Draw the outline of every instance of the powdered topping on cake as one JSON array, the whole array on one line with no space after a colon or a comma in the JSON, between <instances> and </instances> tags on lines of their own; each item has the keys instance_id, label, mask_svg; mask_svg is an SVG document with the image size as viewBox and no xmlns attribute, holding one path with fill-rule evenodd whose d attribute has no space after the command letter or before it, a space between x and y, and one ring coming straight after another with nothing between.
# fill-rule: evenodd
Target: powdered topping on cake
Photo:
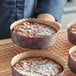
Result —
<instances>
[{"instance_id":1,"label":"powdered topping on cake","mask_svg":"<svg viewBox=\"0 0 76 76\"><path fill-rule=\"evenodd\" d=\"M19 61L19 62L14 65L14 69L21 74L25 76L55 76L60 73L62 72L62 67L57 63L51 59L45 58L25 58L27 59L23 59Z\"/></svg>"},{"instance_id":2,"label":"powdered topping on cake","mask_svg":"<svg viewBox=\"0 0 76 76\"><path fill-rule=\"evenodd\" d=\"M56 33L56 30L50 26L49 26L42 24L34 23L24 22L24 23L19 25L14 28L14 30L17 34L28 37L39 37L48 36Z\"/></svg>"}]
</instances>

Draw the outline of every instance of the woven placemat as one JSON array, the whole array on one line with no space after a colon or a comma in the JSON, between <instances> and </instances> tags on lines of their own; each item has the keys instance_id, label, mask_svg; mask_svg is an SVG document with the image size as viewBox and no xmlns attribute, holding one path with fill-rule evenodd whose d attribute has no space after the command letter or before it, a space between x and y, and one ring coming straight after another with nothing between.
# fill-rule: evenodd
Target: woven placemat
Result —
<instances>
[{"instance_id":1,"label":"woven placemat","mask_svg":"<svg viewBox=\"0 0 76 76\"><path fill-rule=\"evenodd\" d=\"M32 49L25 49L18 46L14 44L11 40L12 39L7 39L5 40L0 40L0 76L12 76L11 71L10 60L11 62L12 57L18 54L19 53L21 53L27 51L34 50ZM54 53L60 57L61 57L61 60L62 58L65 63L65 76L76 76L76 74L73 74L68 67L67 64L68 60L67 62L68 58L68 52L71 47L74 46L74 45L69 42L67 36L67 32L65 31L67 30L58 32L57 39L57 40L54 46L51 47L46 49L33 49L37 51L37 50L41 51L39 50L44 51L49 51L50 53Z\"/></svg>"}]
</instances>

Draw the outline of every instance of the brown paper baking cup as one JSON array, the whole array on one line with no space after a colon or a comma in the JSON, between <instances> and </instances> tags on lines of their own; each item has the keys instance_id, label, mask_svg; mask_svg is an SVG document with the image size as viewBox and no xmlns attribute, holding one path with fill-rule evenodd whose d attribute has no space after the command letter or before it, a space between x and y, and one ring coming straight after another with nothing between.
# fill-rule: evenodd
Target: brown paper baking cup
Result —
<instances>
[{"instance_id":1,"label":"brown paper baking cup","mask_svg":"<svg viewBox=\"0 0 76 76\"><path fill-rule=\"evenodd\" d=\"M10 28L11 32L11 36L14 43L22 47L27 48L37 48L35 49L42 48L46 48L54 45L56 41L56 37L57 33L59 30L61 26L58 22L53 22L45 21L37 19L22 19L20 20L19 20L13 23L13 25L12 23ZM25 22L34 22L32 23L36 22L35 23L43 24L47 26L53 27L56 31L56 33L52 35L41 37L37 37L39 38L35 37L31 38L32 37L26 37L18 34L14 32L13 31L14 27L19 25L20 24Z\"/></svg>"},{"instance_id":2,"label":"brown paper baking cup","mask_svg":"<svg viewBox=\"0 0 76 76\"><path fill-rule=\"evenodd\" d=\"M21 53L13 57L11 62L12 70L12 76L24 76L20 74L12 67L16 64L16 63L22 59L26 58L30 58L35 57L33 58L40 57L44 57L49 58L55 61L61 65L63 69L63 71L56 76L63 76L64 74L64 67L65 63L64 65L63 59L62 61L61 58L58 58L60 57L53 54L48 53L50 52L40 51L29 51L31 52L27 52Z\"/></svg>"}]
</instances>

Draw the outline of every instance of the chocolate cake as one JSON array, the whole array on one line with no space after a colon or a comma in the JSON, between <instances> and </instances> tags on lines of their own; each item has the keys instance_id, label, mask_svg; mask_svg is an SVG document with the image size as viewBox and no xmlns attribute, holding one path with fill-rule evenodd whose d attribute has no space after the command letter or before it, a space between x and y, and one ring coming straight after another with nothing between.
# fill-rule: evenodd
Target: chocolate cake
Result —
<instances>
[{"instance_id":1,"label":"chocolate cake","mask_svg":"<svg viewBox=\"0 0 76 76\"><path fill-rule=\"evenodd\" d=\"M35 49L45 48L53 46L56 41L56 37L57 33L60 28L61 25L57 22L52 22L44 21L36 19L23 19L19 20L13 23L10 28L11 32L11 36L14 43L22 47L27 48L37 48Z\"/></svg>"},{"instance_id":2,"label":"chocolate cake","mask_svg":"<svg viewBox=\"0 0 76 76\"><path fill-rule=\"evenodd\" d=\"M68 38L71 43L76 45L76 23L74 22L72 22L72 23L68 25L68 30L67 28L68 32Z\"/></svg>"},{"instance_id":3,"label":"chocolate cake","mask_svg":"<svg viewBox=\"0 0 76 76\"><path fill-rule=\"evenodd\" d=\"M69 51L69 52L68 65L69 67L72 72L76 73L76 46L72 47Z\"/></svg>"},{"instance_id":4,"label":"chocolate cake","mask_svg":"<svg viewBox=\"0 0 76 76\"><path fill-rule=\"evenodd\" d=\"M65 63L64 62L59 56L49 53L49 51L29 51L22 53L18 54L12 58L11 62L12 72L12 76L64 76L64 69Z\"/></svg>"},{"instance_id":5,"label":"chocolate cake","mask_svg":"<svg viewBox=\"0 0 76 76\"><path fill-rule=\"evenodd\" d=\"M20 60L19 62L16 63L13 67L15 72L16 71L18 73L21 74L21 76L56 76L64 70L62 69L61 65L60 65L51 59L48 58L44 58L44 57L43 58L25 58L25 59ZM16 74L12 76L16 76ZM18 76L18 75L17 76Z\"/></svg>"}]
</instances>

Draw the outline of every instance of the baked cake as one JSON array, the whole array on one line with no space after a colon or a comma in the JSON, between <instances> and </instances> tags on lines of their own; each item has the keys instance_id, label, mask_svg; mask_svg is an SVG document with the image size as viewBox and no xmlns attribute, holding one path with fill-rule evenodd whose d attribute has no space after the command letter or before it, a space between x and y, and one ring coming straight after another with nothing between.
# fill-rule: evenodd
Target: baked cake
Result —
<instances>
[{"instance_id":1,"label":"baked cake","mask_svg":"<svg viewBox=\"0 0 76 76\"><path fill-rule=\"evenodd\" d=\"M10 28L11 32L11 36L14 43L21 46L21 47L28 48L36 48L37 49L50 47L50 46L54 45L54 44L56 41L56 37L57 33L60 28L60 24L56 22L49 22L36 19L23 19L19 20L13 23Z\"/></svg>"},{"instance_id":2,"label":"baked cake","mask_svg":"<svg viewBox=\"0 0 76 76\"><path fill-rule=\"evenodd\" d=\"M73 46L69 51L69 56L68 61L68 65L72 72L76 73L76 46Z\"/></svg>"},{"instance_id":3,"label":"baked cake","mask_svg":"<svg viewBox=\"0 0 76 76\"><path fill-rule=\"evenodd\" d=\"M69 25L68 28L68 37L69 41L73 44L76 44L76 24L74 23L73 23Z\"/></svg>"},{"instance_id":4,"label":"baked cake","mask_svg":"<svg viewBox=\"0 0 76 76\"><path fill-rule=\"evenodd\" d=\"M19 25L19 26L14 27L14 30L13 31L20 35L27 37L42 37L51 35L56 33L56 30L53 28L49 26L47 26L43 24L34 23L24 22L24 23Z\"/></svg>"},{"instance_id":5,"label":"baked cake","mask_svg":"<svg viewBox=\"0 0 76 76\"><path fill-rule=\"evenodd\" d=\"M20 76L56 76L63 71L62 67L60 66L62 65L60 65L56 62L51 59L47 58L43 58L45 57L41 58L26 58L21 60L15 64L13 68L14 68L14 70L18 73L22 75ZM15 75L16 75L16 74L15 73Z\"/></svg>"}]
</instances>

